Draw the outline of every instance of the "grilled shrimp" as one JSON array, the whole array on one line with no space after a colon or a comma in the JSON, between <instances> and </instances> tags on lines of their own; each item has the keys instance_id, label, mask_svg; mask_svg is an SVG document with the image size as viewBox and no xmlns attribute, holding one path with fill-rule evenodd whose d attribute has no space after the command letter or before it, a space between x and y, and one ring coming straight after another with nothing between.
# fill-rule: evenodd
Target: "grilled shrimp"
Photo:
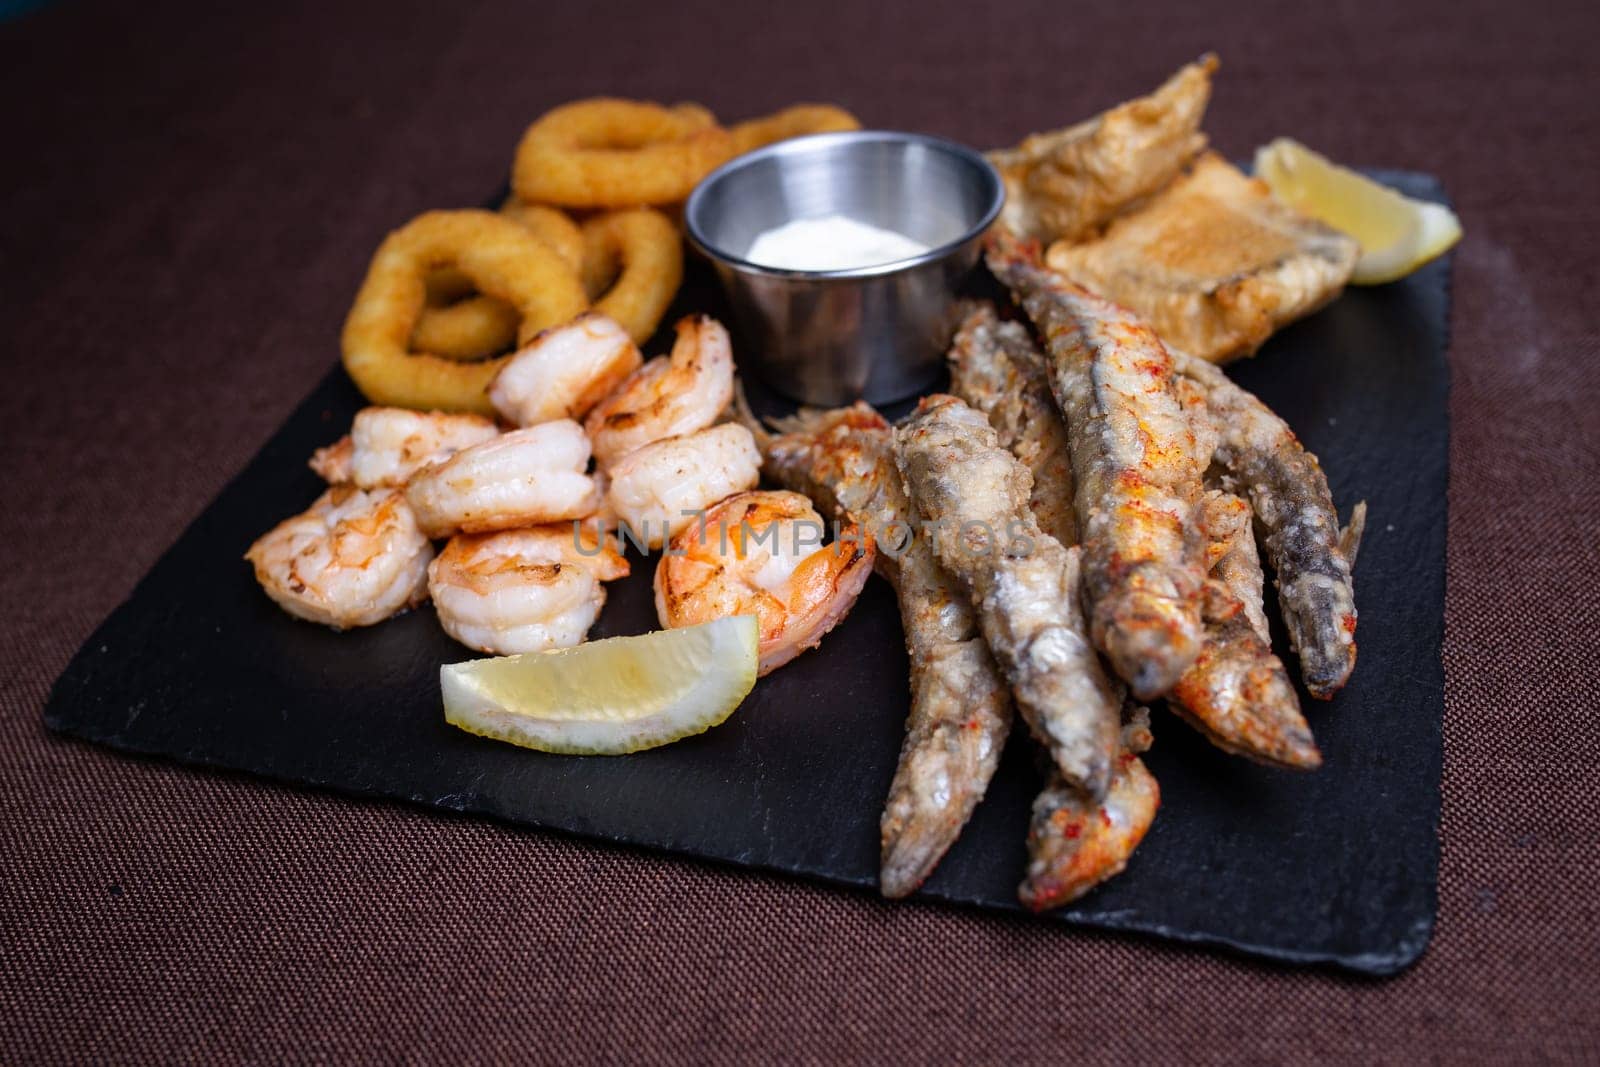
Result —
<instances>
[{"instance_id":1,"label":"grilled shrimp","mask_svg":"<svg viewBox=\"0 0 1600 1067\"><path fill-rule=\"evenodd\" d=\"M1018 895L1023 905L1037 912L1063 906L1122 871L1151 825L1160 803L1159 786L1138 755L1149 747L1148 711L1140 707L1126 710L1118 761L1105 795L1097 804L1071 785L1056 771L1034 802L1028 837L1029 865Z\"/></svg>"},{"instance_id":2,"label":"grilled shrimp","mask_svg":"<svg viewBox=\"0 0 1600 1067\"><path fill-rule=\"evenodd\" d=\"M1179 372L1203 388L1212 430L1218 437L1216 458L1249 495L1275 575L1280 607L1309 693L1327 700L1347 682L1356 660L1355 634L1357 619L1351 570L1365 516L1364 501L1353 510L1350 526L1341 532L1327 480L1315 456L1305 450L1288 426L1254 395L1234 384L1219 367L1179 353L1175 358Z\"/></svg>"},{"instance_id":3,"label":"grilled shrimp","mask_svg":"<svg viewBox=\"0 0 1600 1067\"><path fill-rule=\"evenodd\" d=\"M334 444L316 451L309 465L330 484L352 484L359 488L401 487L418 470L445 461L459 451L497 436L499 432L493 422L478 415L423 412L391 407L367 407L356 413L350 433Z\"/></svg>"},{"instance_id":4,"label":"grilled shrimp","mask_svg":"<svg viewBox=\"0 0 1600 1067\"><path fill-rule=\"evenodd\" d=\"M582 642L606 600L602 582L625 576L630 568L610 540L577 523L568 522L478 535L456 535L427 569L427 585L443 628L456 640L479 651L504 655L571 647Z\"/></svg>"},{"instance_id":5,"label":"grilled shrimp","mask_svg":"<svg viewBox=\"0 0 1600 1067\"><path fill-rule=\"evenodd\" d=\"M1065 545L1077 544L1074 483L1066 428L1050 388L1044 357L1023 323L999 321L993 305L984 302L966 316L955 336L949 354L952 393L985 414L996 431L1001 446L1010 450L1034 476L1029 505L1042 529Z\"/></svg>"},{"instance_id":6,"label":"grilled shrimp","mask_svg":"<svg viewBox=\"0 0 1600 1067\"><path fill-rule=\"evenodd\" d=\"M610 318L595 312L586 312L565 325L544 330L506 362L489 385L489 398L496 411L510 422L524 427L559 419L580 419L642 364L642 355L626 331Z\"/></svg>"},{"instance_id":7,"label":"grilled shrimp","mask_svg":"<svg viewBox=\"0 0 1600 1067\"><path fill-rule=\"evenodd\" d=\"M1125 310L1038 266L1036 248L997 231L987 252L990 269L1011 288L1046 341L1051 386L1068 428L1075 477L1078 527L1084 551L1085 589L1094 641L1141 701L1166 693L1199 652L1202 635L1203 544L1197 514L1203 475L1190 425L1174 388L1171 357L1154 333Z\"/></svg>"},{"instance_id":8,"label":"grilled shrimp","mask_svg":"<svg viewBox=\"0 0 1600 1067\"><path fill-rule=\"evenodd\" d=\"M730 423L653 442L629 453L610 469L606 498L612 512L629 531L634 542L655 549L692 522L698 514L733 493L755 488L759 480L760 456L750 431L741 425Z\"/></svg>"},{"instance_id":9,"label":"grilled shrimp","mask_svg":"<svg viewBox=\"0 0 1600 1067\"><path fill-rule=\"evenodd\" d=\"M910 894L925 880L961 832L995 772L1011 723L1010 693L980 633L966 593L937 562L925 538L894 539L900 550L879 547L875 567L895 586L910 663L911 706L898 765L882 815L880 890L888 898ZM895 466L892 430L876 411L860 403L852 407L824 412L806 412L783 422L783 436L759 435L768 476L788 488L806 493L836 517L888 539L893 531L910 531L917 517Z\"/></svg>"},{"instance_id":10,"label":"grilled shrimp","mask_svg":"<svg viewBox=\"0 0 1600 1067\"><path fill-rule=\"evenodd\" d=\"M719 322L705 315L690 315L676 323L677 338L670 355L651 358L589 412L584 425L593 442L595 458L601 467L610 467L629 452L655 440L690 433L712 425L733 396L733 358L727 331Z\"/></svg>"},{"instance_id":11,"label":"grilled shrimp","mask_svg":"<svg viewBox=\"0 0 1600 1067\"><path fill-rule=\"evenodd\" d=\"M654 581L656 609L662 625L669 628L693 625L732 615L755 613L759 622L759 674L765 675L813 646L850 611L870 573L875 553L872 543L856 527L844 527L833 544L822 546L823 521L805 496L791 491L753 491L732 495L673 537L657 568Z\"/></svg>"},{"instance_id":12,"label":"grilled shrimp","mask_svg":"<svg viewBox=\"0 0 1600 1067\"><path fill-rule=\"evenodd\" d=\"M465 450L444 463L419 472L407 484L406 495L424 532L433 537L517 528L588 516L599 507L599 493L592 478L585 473L590 453L588 440L579 424L570 420L558 420L504 434Z\"/></svg>"},{"instance_id":13,"label":"grilled shrimp","mask_svg":"<svg viewBox=\"0 0 1600 1067\"><path fill-rule=\"evenodd\" d=\"M433 550L401 493L395 490L362 490L342 485L325 491L307 511L283 522L257 540L245 554L265 592L286 611L298 617L340 629L375 624L426 599L426 571Z\"/></svg>"},{"instance_id":14,"label":"grilled shrimp","mask_svg":"<svg viewBox=\"0 0 1600 1067\"><path fill-rule=\"evenodd\" d=\"M999 447L997 435L982 414L953 396L925 396L914 413L896 432L896 459L909 493L936 531L933 548L941 564L967 588L989 646L1011 682L1017 708L1065 777L1095 800L1103 796L1111 778L1122 697L1103 671L1088 638L1077 598L1078 554L1041 530L1028 507L1032 476L1011 454Z\"/></svg>"}]
</instances>

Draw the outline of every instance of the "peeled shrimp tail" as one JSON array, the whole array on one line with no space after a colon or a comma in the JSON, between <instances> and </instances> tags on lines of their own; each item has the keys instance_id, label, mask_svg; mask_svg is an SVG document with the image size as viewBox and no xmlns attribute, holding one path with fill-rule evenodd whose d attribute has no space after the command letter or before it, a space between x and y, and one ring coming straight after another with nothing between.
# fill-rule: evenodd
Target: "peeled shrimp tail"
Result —
<instances>
[{"instance_id":1,"label":"peeled shrimp tail","mask_svg":"<svg viewBox=\"0 0 1600 1067\"><path fill-rule=\"evenodd\" d=\"M353 479L354 444L351 436L347 434L332 444L315 450L308 466L320 477L330 485L350 484Z\"/></svg>"}]
</instances>

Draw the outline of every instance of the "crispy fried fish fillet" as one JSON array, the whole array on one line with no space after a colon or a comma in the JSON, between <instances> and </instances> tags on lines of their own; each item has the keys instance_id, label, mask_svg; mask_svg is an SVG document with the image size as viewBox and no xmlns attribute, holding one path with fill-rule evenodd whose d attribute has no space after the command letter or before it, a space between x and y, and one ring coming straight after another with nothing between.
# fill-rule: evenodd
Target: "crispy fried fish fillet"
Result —
<instances>
[{"instance_id":1,"label":"crispy fried fish fillet","mask_svg":"<svg viewBox=\"0 0 1600 1067\"><path fill-rule=\"evenodd\" d=\"M1094 641L1140 701L1166 694L1199 653L1202 640L1203 538L1198 515L1204 464L1173 381L1171 358L1157 336L1128 312L1037 265L1036 249L998 230L991 234L987 262L997 277L1011 288L1044 338L1052 390L1066 422L1076 485L1076 512L1084 553L1086 603Z\"/></svg>"},{"instance_id":2,"label":"crispy fried fish fillet","mask_svg":"<svg viewBox=\"0 0 1600 1067\"><path fill-rule=\"evenodd\" d=\"M1264 535L1263 544L1274 568L1280 606L1309 693L1326 700L1346 683L1355 663L1357 614L1353 594L1352 565L1365 520L1365 502L1355 505L1349 526L1341 532L1326 478L1315 456L1305 450L1288 426L1257 397L1233 383L1219 367L1181 353L1173 353L1178 372L1204 389L1206 406L1217 440L1216 458L1246 492Z\"/></svg>"},{"instance_id":3,"label":"crispy fried fish fillet","mask_svg":"<svg viewBox=\"0 0 1600 1067\"><path fill-rule=\"evenodd\" d=\"M962 321L948 354L951 370L951 392L986 415L996 431L1001 446L1010 450L1028 469L1034 480L1029 504L1041 528L1064 545L1077 544L1072 468L1066 429L1050 389L1043 356L1024 323L1000 321L992 304L985 302L976 306Z\"/></svg>"},{"instance_id":4,"label":"crispy fried fish fillet","mask_svg":"<svg viewBox=\"0 0 1600 1067\"><path fill-rule=\"evenodd\" d=\"M828 412L805 412L783 423L784 434L773 438L756 427L767 476L785 487L810 495L824 511L856 524L878 538L877 569L895 585L910 662L911 708L899 762L881 821L880 891L889 898L905 897L923 882L958 836L985 791L999 761L1011 720L1010 693L980 634L965 591L939 566L925 537L909 537L917 518L895 467L892 430L876 411L864 404Z\"/></svg>"},{"instance_id":5,"label":"crispy fried fish fillet","mask_svg":"<svg viewBox=\"0 0 1600 1067\"><path fill-rule=\"evenodd\" d=\"M1076 595L1078 557L1040 529L1027 505L1032 481L1027 469L1002 447L983 414L950 395L924 397L913 415L895 431L896 457L908 494L929 521L935 554L943 567L965 587L976 609L984 637L1010 682L1018 710L1064 777L1097 801L1105 795L1114 767L1122 700L1090 644Z\"/></svg>"},{"instance_id":6,"label":"crispy fried fish fillet","mask_svg":"<svg viewBox=\"0 0 1600 1067\"><path fill-rule=\"evenodd\" d=\"M1029 861L1026 878L1017 891L1022 905L1039 912L1064 905L1084 895L1088 890L1121 872L1151 825L1160 803L1160 787L1137 755L1150 747L1147 709L1130 707L1125 713L1121 747L1111 782L1104 799L1094 803L1054 771L1047 786L1034 801L1028 836Z\"/></svg>"},{"instance_id":7,"label":"crispy fried fish fillet","mask_svg":"<svg viewBox=\"0 0 1600 1067\"><path fill-rule=\"evenodd\" d=\"M988 157L1002 174L1008 196L1001 218L1003 226L1020 235L1044 241L1082 239L1093 234L1127 205L1164 187L1205 147L1206 137L1198 130L1210 96L1210 79L1219 62L1209 54L1179 70L1153 94L1121 104L1095 118L1066 129L1032 135L1015 148L990 152Z\"/></svg>"},{"instance_id":8,"label":"crispy fried fish fillet","mask_svg":"<svg viewBox=\"0 0 1600 1067\"><path fill-rule=\"evenodd\" d=\"M1170 345L1212 362L1223 362L1253 353L1276 329L1319 308L1338 295L1349 278L1359 254L1357 241L1297 212L1272 196L1264 183L1249 178L1215 154L1206 153L1187 172L1149 200L1115 219L1102 235L1085 241L1068 240L1053 242L1047 253L1048 266L1085 288L1132 309Z\"/></svg>"}]
</instances>

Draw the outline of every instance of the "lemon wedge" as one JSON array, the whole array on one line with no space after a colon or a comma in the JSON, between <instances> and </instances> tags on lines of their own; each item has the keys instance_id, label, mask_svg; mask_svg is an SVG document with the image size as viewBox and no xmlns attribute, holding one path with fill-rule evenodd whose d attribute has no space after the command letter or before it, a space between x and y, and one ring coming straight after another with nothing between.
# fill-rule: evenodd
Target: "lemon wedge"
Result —
<instances>
[{"instance_id":1,"label":"lemon wedge","mask_svg":"<svg viewBox=\"0 0 1600 1067\"><path fill-rule=\"evenodd\" d=\"M599 755L621 754L656 747L705 731L728 718L754 686L757 675L758 626L753 614L718 619L701 625L596 641L567 649L470 661L441 667L441 684L446 721L471 733L546 752Z\"/></svg>"},{"instance_id":2,"label":"lemon wedge","mask_svg":"<svg viewBox=\"0 0 1600 1067\"><path fill-rule=\"evenodd\" d=\"M1354 237L1362 249L1351 279L1354 284L1372 285L1393 281L1412 272L1454 246L1463 234L1459 218L1445 206L1410 199L1390 188L1331 161L1289 138L1279 138L1256 150L1254 170L1278 198L1302 212Z\"/></svg>"}]
</instances>

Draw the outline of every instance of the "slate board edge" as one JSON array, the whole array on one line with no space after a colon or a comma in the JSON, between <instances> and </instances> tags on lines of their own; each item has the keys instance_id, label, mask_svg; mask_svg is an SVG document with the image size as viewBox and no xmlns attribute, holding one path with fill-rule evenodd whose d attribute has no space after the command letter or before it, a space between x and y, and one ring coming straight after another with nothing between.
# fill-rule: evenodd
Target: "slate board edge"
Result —
<instances>
[{"instance_id":1,"label":"slate board edge","mask_svg":"<svg viewBox=\"0 0 1600 1067\"><path fill-rule=\"evenodd\" d=\"M734 870L756 871L778 877L802 880L832 889L865 891L876 895L876 881L850 879L805 869L787 868L756 862L745 863L684 848L659 847L596 831L577 831L502 812L492 804L442 804L414 794L353 789L331 780L314 780L237 767L225 762L178 755L122 737L115 731L100 731L71 724L56 713L57 695L54 687L46 707L45 724L56 734L107 748L121 759L152 760L227 777L243 778L335 796L365 804L399 803L433 816L487 819L514 831L544 833ZM954 907L1014 918L1041 920L1041 929L1048 924L1119 934L1127 934L1204 949L1219 949L1236 959L1253 964L1325 968L1359 978L1378 979L1396 976L1417 962L1432 935L1434 916L1414 927L1391 954L1371 953L1353 956L1292 950L1171 927L1114 913L1079 913L1069 909L1037 915L1017 905L1003 908L976 898L921 890L908 899L914 902Z\"/></svg>"}]
</instances>

